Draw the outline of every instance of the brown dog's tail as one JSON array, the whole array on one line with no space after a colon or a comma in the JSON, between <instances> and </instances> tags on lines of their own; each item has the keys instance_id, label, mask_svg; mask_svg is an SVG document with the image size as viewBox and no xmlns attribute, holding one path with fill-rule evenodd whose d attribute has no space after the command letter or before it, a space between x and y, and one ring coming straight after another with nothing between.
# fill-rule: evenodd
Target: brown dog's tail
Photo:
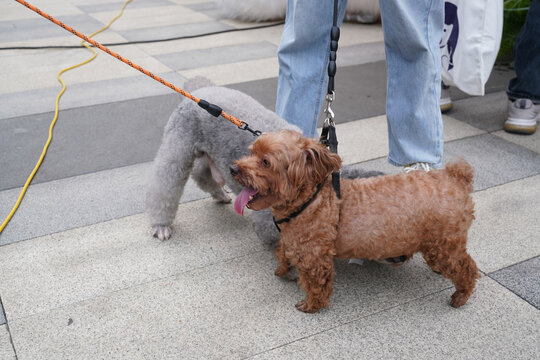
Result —
<instances>
[{"instance_id":1,"label":"brown dog's tail","mask_svg":"<svg viewBox=\"0 0 540 360\"><path fill-rule=\"evenodd\" d=\"M474 176L474 170L468 162L462 158L454 163L450 163L446 165L446 171L448 175L464 185L469 193L474 189L472 185Z\"/></svg>"}]
</instances>

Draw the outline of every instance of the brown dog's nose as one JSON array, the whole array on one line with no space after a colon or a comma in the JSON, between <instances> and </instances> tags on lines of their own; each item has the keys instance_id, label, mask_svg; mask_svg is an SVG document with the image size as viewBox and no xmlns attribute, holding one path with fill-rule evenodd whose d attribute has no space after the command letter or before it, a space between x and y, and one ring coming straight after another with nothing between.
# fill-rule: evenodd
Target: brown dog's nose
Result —
<instances>
[{"instance_id":1,"label":"brown dog's nose","mask_svg":"<svg viewBox=\"0 0 540 360\"><path fill-rule=\"evenodd\" d=\"M233 164L233 165L230 166L230 172L233 177L237 176L239 172L239 170L238 166Z\"/></svg>"}]
</instances>

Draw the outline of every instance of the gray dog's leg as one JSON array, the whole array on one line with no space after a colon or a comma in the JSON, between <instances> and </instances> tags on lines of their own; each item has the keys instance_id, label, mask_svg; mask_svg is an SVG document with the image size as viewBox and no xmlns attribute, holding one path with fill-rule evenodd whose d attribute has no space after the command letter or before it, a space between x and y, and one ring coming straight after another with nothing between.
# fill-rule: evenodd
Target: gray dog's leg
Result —
<instances>
[{"instance_id":1,"label":"gray dog's leg","mask_svg":"<svg viewBox=\"0 0 540 360\"><path fill-rule=\"evenodd\" d=\"M179 202L181 196L192 169L195 157L193 153L193 146L190 142L193 137L180 134L176 128L172 127L167 129L162 143L154 161L154 167L147 191L146 202L146 209L153 227L153 236L165 241L171 234L171 225L175 217Z\"/></svg>"},{"instance_id":2,"label":"gray dog's leg","mask_svg":"<svg viewBox=\"0 0 540 360\"><path fill-rule=\"evenodd\" d=\"M256 234L263 243L267 245L272 245L276 244L279 237L279 232L276 226L273 221L273 216L269 209L259 211L254 211L251 213L251 217L253 224L253 228Z\"/></svg>"},{"instance_id":3,"label":"gray dog's leg","mask_svg":"<svg viewBox=\"0 0 540 360\"><path fill-rule=\"evenodd\" d=\"M221 203L230 203L231 199L222 187L226 184L225 180L218 170L209 156L206 154L196 159L192 172L192 177L198 186L204 191L208 193L217 201Z\"/></svg>"}]
</instances>

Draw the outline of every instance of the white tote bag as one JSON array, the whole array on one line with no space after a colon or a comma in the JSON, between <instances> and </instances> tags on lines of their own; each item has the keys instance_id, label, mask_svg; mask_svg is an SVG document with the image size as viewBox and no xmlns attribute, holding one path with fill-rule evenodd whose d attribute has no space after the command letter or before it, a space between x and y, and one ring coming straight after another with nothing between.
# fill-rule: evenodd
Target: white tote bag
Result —
<instances>
[{"instance_id":1,"label":"white tote bag","mask_svg":"<svg viewBox=\"0 0 540 360\"><path fill-rule=\"evenodd\" d=\"M442 79L445 84L458 87L462 91L472 95L484 95L484 86L488 79L497 56L501 41L503 22L503 0L445 0L445 19L442 38L440 43L442 67Z\"/></svg>"}]
</instances>

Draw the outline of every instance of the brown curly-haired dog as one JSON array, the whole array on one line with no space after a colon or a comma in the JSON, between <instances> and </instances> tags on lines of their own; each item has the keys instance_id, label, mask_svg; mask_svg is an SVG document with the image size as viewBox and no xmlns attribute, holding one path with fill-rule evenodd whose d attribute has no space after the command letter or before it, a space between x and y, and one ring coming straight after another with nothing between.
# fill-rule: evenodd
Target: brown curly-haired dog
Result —
<instances>
[{"instance_id":1,"label":"brown curly-haired dog","mask_svg":"<svg viewBox=\"0 0 540 360\"><path fill-rule=\"evenodd\" d=\"M341 200L337 196L330 179L331 172L340 170L341 158L315 140L306 138L293 131L281 131L261 135L250 148L251 155L236 161L231 167L231 173L245 188L236 199L235 207L240 213L246 205L252 210L261 210L270 207L275 219L280 223L281 237L275 252L279 265L275 274L283 277L293 265L299 271L299 281L307 297L296 305L298 310L311 313L328 306L332 291L333 269L333 257L350 258L379 259L405 256L409 259L414 253L421 252L428 265L435 271L450 279L456 287L450 303L454 308L464 305L472 293L479 274L475 263L466 250L467 232L474 218L473 202L471 198L473 173L471 166L464 160L447 165L445 170L417 171L406 174L390 175L365 179L341 180Z\"/></svg>"}]
</instances>

